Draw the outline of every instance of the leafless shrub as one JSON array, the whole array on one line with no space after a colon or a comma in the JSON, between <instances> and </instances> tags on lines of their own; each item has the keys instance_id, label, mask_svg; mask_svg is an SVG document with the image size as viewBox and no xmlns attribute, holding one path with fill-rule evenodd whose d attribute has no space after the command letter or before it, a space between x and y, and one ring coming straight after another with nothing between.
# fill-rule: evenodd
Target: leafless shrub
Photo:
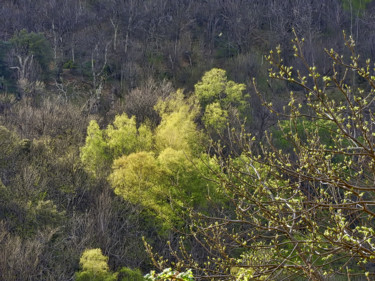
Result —
<instances>
[{"instance_id":1,"label":"leafless shrub","mask_svg":"<svg viewBox=\"0 0 375 281\"><path fill-rule=\"evenodd\" d=\"M125 102L125 112L130 116L136 116L137 122L141 123L146 120L150 120L152 124L157 124L159 121L159 117L157 113L154 109L154 106L157 102L159 98L164 98L171 94L174 90L171 83L165 81L161 82L156 82L150 78L144 85L131 91L126 97Z\"/></svg>"}]
</instances>

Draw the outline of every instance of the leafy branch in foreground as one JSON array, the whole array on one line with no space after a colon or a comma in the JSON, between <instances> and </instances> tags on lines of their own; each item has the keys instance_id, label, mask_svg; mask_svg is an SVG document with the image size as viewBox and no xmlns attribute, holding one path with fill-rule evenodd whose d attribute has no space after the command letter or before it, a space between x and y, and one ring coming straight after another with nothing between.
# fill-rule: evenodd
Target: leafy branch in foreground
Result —
<instances>
[{"instance_id":1,"label":"leafy branch in foreground","mask_svg":"<svg viewBox=\"0 0 375 281\"><path fill-rule=\"evenodd\" d=\"M197 279L256 280L290 280L302 277L312 280L324 280L339 275L347 277L359 275L370 280L375 273L371 265L375 259L375 231L374 227L375 209L375 161L374 102L375 80L374 67L369 60L362 62L354 49L355 44L351 37L346 39L346 45L351 53L349 61L332 50L325 50L332 63L331 75L321 75L315 67L308 64L303 53L303 40L297 37L293 40L295 55L305 67L298 70L284 64L280 47L270 53L267 59L271 65L269 73L271 79L277 79L297 85L300 90L290 93L290 100L282 112L278 112L271 103L264 101L264 105L281 117L278 127L267 133L267 142L256 146L253 138L245 134L237 139L243 148L241 155L219 158L221 172L212 171L212 177L233 208L226 208L214 215L194 213L190 232L176 250L170 249L175 260L171 265L177 269L192 268ZM195 255L190 249L194 242L207 252L205 257ZM261 96L254 81L255 91ZM354 88L352 81L358 81Z\"/></svg>"},{"instance_id":2,"label":"leafy branch in foreground","mask_svg":"<svg viewBox=\"0 0 375 281\"><path fill-rule=\"evenodd\" d=\"M194 279L193 275L190 269L185 272L180 272L174 271L170 268L165 268L162 273L156 274L155 271L151 271L150 273L145 275L144 277L146 281L163 280L168 280L187 281L193 281Z\"/></svg>"}]
</instances>

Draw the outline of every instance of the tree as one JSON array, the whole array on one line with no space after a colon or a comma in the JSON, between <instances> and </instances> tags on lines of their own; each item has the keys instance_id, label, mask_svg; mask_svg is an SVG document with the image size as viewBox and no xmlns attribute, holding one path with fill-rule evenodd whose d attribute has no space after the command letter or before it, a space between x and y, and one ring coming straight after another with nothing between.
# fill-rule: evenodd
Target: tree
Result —
<instances>
[{"instance_id":1,"label":"tree","mask_svg":"<svg viewBox=\"0 0 375 281\"><path fill-rule=\"evenodd\" d=\"M127 155L135 151L150 150L152 145L152 134L151 130L147 126L143 124L137 129L136 125L136 121L134 116L130 118L125 114L115 116L115 119L113 125L109 125L105 132L107 139L108 147L110 148L111 152L113 158L118 158L123 155Z\"/></svg>"},{"instance_id":2,"label":"tree","mask_svg":"<svg viewBox=\"0 0 375 281\"><path fill-rule=\"evenodd\" d=\"M202 104L209 104L213 102L218 101L225 107L229 106L230 103L239 103L243 97L242 93L245 89L245 84L238 84L233 81L227 81L226 71L221 69L214 68L207 72L206 72L202 78L202 81L198 82L195 86L195 93L198 97Z\"/></svg>"},{"instance_id":3,"label":"tree","mask_svg":"<svg viewBox=\"0 0 375 281\"><path fill-rule=\"evenodd\" d=\"M115 158L109 180L116 194L134 204L142 206L144 210L151 211L161 222L165 229L175 226L181 222L180 215L182 209L192 206L203 209L207 206L205 199L208 194L215 196L216 191L202 175L208 170L207 165L200 165L199 157L211 158L203 152L202 133L198 130L194 120L197 115L199 108L195 97L184 98L182 91L178 91L165 99L160 99L155 108L160 114L161 122L154 132L154 137L149 129L146 134L142 131L148 128L141 124L136 135L135 118L127 119L126 116L120 119L115 119L114 126L123 129L117 132L118 137L114 137L112 125L108 126L106 132L109 145L113 144L120 149ZM127 146L133 147L137 144L139 149L128 149ZM151 143L155 139L155 146ZM119 121L127 125L121 125ZM128 141L129 137L133 142Z\"/></svg>"},{"instance_id":4,"label":"tree","mask_svg":"<svg viewBox=\"0 0 375 281\"><path fill-rule=\"evenodd\" d=\"M210 129L211 128L215 130L215 131L219 131L223 129L227 125L228 121L228 111L221 108L220 104L219 102L215 102L208 105L207 106L203 117L203 121L206 127Z\"/></svg>"},{"instance_id":5,"label":"tree","mask_svg":"<svg viewBox=\"0 0 375 281\"><path fill-rule=\"evenodd\" d=\"M108 125L107 129L101 130L98 124L95 120L90 121L87 131L86 143L81 149L81 159L87 170L93 175L102 175L106 174L114 159L139 151L148 151L152 148L153 142L153 136L150 128L145 124L141 124L137 129L136 121L134 116L130 118L124 113L124 114L116 116L112 124Z\"/></svg>"},{"instance_id":6,"label":"tree","mask_svg":"<svg viewBox=\"0 0 375 281\"><path fill-rule=\"evenodd\" d=\"M221 280L225 279L248 280L284 279L291 280L303 277L312 280L325 280L340 274L349 278L358 275L371 280L375 274L373 264L375 257L374 194L375 155L374 110L375 76L370 60L362 62L354 49L355 43L350 36L345 42L351 54L351 59L347 61L333 50L325 50L332 63L333 75L327 76L319 74L316 67L307 65L303 50L303 40L297 37L293 40L295 55L307 68L296 70L283 63L281 47L271 52L267 58L271 65L269 77L292 83L299 87L297 91L290 93L290 99L283 112L277 112L271 103L263 102L267 107L284 119L279 136L289 142L292 148L284 150L277 146L272 134L268 133L266 143L256 145L252 136L236 138L244 148L241 155L222 158L223 171L215 174L217 184L232 204L233 211L223 209L221 213L211 216L199 213L195 213L195 222L191 226L191 237L198 240L206 251L208 258L195 259L189 251L188 240L182 241L178 250L172 252L178 262L174 264L177 270L192 268L196 270L194 276ZM348 73L355 73L357 79L363 81L356 89L349 85ZM165 263L154 263L163 267ZM325 132L322 140L321 131Z\"/></svg>"},{"instance_id":7,"label":"tree","mask_svg":"<svg viewBox=\"0 0 375 281\"><path fill-rule=\"evenodd\" d=\"M188 157L183 150L175 150L172 148L166 148L156 157L154 153L143 151L122 156L114 161L112 168L112 172L108 178L113 188L115 193L131 203L139 205L145 210L152 213L154 217L159 218L164 230L178 226L181 222L181 218L182 210L190 207L194 207L201 210L207 210L208 204L205 199L210 195L212 198L216 198L217 192L214 186L202 176L209 170L208 165L199 165L199 159ZM209 164L214 167L213 163Z\"/></svg>"},{"instance_id":8,"label":"tree","mask_svg":"<svg viewBox=\"0 0 375 281\"><path fill-rule=\"evenodd\" d=\"M91 120L89 125L87 129L87 134L85 146L81 148L80 157L86 168L91 174L96 175L100 175L101 173L108 164L111 158L108 152L108 145L104 139L103 133L100 129L98 124L95 120Z\"/></svg>"},{"instance_id":9,"label":"tree","mask_svg":"<svg viewBox=\"0 0 375 281\"><path fill-rule=\"evenodd\" d=\"M50 71L50 63L52 60L52 49L49 43L42 33L28 32L24 29L14 35L10 40L12 47L12 54L16 59L15 65L10 68L17 69L18 79L20 81L28 81L33 82L36 80L46 80Z\"/></svg>"},{"instance_id":10,"label":"tree","mask_svg":"<svg viewBox=\"0 0 375 281\"><path fill-rule=\"evenodd\" d=\"M200 140L199 132L194 121L198 113L199 108L195 99L194 96L189 99L185 99L181 89L174 94L163 100L159 100L155 107L161 117L161 123L156 129L155 136L156 148L160 151L168 147L178 150L181 150L188 154L199 152L199 138Z\"/></svg>"},{"instance_id":11,"label":"tree","mask_svg":"<svg viewBox=\"0 0 375 281\"><path fill-rule=\"evenodd\" d=\"M108 258L102 254L101 249L86 249L82 254L80 261L81 271L76 273L76 279L74 280L81 281L90 281L88 280L97 281L117 281L117 273L110 273L108 263Z\"/></svg>"},{"instance_id":12,"label":"tree","mask_svg":"<svg viewBox=\"0 0 375 281\"><path fill-rule=\"evenodd\" d=\"M227 79L226 71L221 69L214 68L204 74L201 81L195 85L195 94L198 98L202 106L204 113L203 119L205 126L209 129L213 129L219 132L221 130L225 127L228 121L228 112L232 108L236 107L243 112L246 105L244 98L243 91L245 90L246 86Z\"/></svg>"},{"instance_id":13,"label":"tree","mask_svg":"<svg viewBox=\"0 0 375 281\"><path fill-rule=\"evenodd\" d=\"M154 208L159 208L155 203L155 197L161 192L158 179L161 172L159 168L152 152L139 152L137 153L133 153L129 155L125 155L114 161L113 168L113 172L110 176L109 179L115 191L115 193L136 204L141 204L144 206Z\"/></svg>"}]
</instances>

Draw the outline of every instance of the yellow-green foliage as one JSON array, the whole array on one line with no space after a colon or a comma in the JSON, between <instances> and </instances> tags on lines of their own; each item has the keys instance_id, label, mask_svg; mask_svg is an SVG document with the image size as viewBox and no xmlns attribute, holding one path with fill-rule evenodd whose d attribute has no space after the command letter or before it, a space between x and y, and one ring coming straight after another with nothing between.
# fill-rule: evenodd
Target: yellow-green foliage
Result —
<instances>
[{"instance_id":1,"label":"yellow-green foliage","mask_svg":"<svg viewBox=\"0 0 375 281\"><path fill-rule=\"evenodd\" d=\"M84 251L80 259L80 265L83 271L91 271L97 273L107 272L109 270L108 263L108 257L104 256L102 253L101 249L95 248L97 249L88 249Z\"/></svg>"},{"instance_id":2,"label":"yellow-green foliage","mask_svg":"<svg viewBox=\"0 0 375 281\"><path fill-rule=\"evenodd\" d=\"M147 151L151 149L153 145L153 137L152 132L148 125L142 124L137 130L135 116L130 118L124 113L124 114L116 116L113 125L109 125L107 129L103 130L100 129L96 121L92 120L88 127L85 146L81 148L81 159L88 171L96 176L103 174L107 167L111 167L111 162L115 159L128 154L143 150Z\"/></svg>"},{"instance_id":3,"label":"yellow-green foliage","mask_svg":"<svg viewBox=\"0 0 375 281\"><path fill-rule=\"evenodd\" d=\"M95 120L91 120L87 130L87 134L85 146L81 148L81 152L80 155L81 159L85 166L87 170L94 175L101 173L110 158L108 154L108 146L104 139L103 133L100 129L98 124Z\"/></svg>"},{"instance_id":4,"label":"yellow-green foliage","mask_svg":"<svg viewBox=\"0 0 375 281\"><path fill-rule=\"evenodd\" d=\"M219 101L223 107L227 107L231 103L236 103L240 102L243 98L243 92L246 87L244 84L240 84L230 80L227 80L226 71L218 68L214 68L207 72L206 72L202 78L202 81L198 82L195 86L195 93L199 99L202 104L206 105L214 102Z\"/></svg>"},{"instance_id":5,"label":"yellow-green foliage","mask_svg":"<svg viewBox=\"0 0 375 281\"><path fill-rule=\"evenodd\" d=\"M203 120L204 123L207 128L213 128L214 130L219 131L225 127L228 121L228 113L227 111L222 109L219 102L214 102L214 103L207 105L204 115Z\"/></svg>"},{"instance_id":6,"label":"yellow-green foliage","mask_svg":"<svg viewBox=\"0 0 375 281\"><path fill-rule=\"evenodd\" d=\"M182 90L177 90L176 92L172 94L164 100L162 99L161 98L155 106L155 109L159 114L162 118L164 114L169 114L174 112L180 108L185 106L189 104L189 105L193 106L194 103L196 106L196 102L192 99L189 99L191 100L185 98L183 93Z\"/></svg>"},{"instance_id":7,"label":"yellow-green foliage","mask_svg":"<svg viewBox=\"0 0 375 281\"><path fill-rule=\"evenodd\" d=\"M201 134L197 129L194 121L199 112L199 107L195 96L186 99L181 91L178 91L165 100L160 100L155 107L161 118L160 124L153 133L147 124L141 124L137 129L135 117L130 118L125 114L117 116L112 124L105 130L100 130L98 125L94 120L90 123L86 144L81 151L81 159L91 173L99 175L99 169L105 169L104 165L111 166L112 171L106 171L110 173L108 179L116 194L133 204L137 204L152 212L162 219L165 225L179 219L175 209L190 204L197 206L202 205L207 194L208 184L200 173L204 174L198 166L196 157L201 155ZM94 156L90 159L90 154Z\"/></svg>"},{"instance_id":8,"label":"yellow-green foliage","mask_svg":"<svg viewBox=\"0 0 375 281\"><path fill-rule=\"evenodd\" d=\"M207 172L205 164L202 165L202 159L187 157L184 151L167 148L161 152L157 160L163 172L163 180L165 185L169 186L168 190L174 202L181 206L193 206L198 207L204 205L207 198L209 187L209 182L204 179L203 175Z\"/></svg>"},{"instance_id":9,"label":"yellow-green foliage","mask_svg":"<svg viewBox=\"0 0 375 281\"><path fill-rule=\"evenodd\" d=\"M132 202L148 206L153 205L152 198L155 195L153 194L157 189L157 185L160 174L160 168L159 168L152 152L139 152L137 153L133 153L129 155L125 155L114 161L113 167L113 171L109 178L112 185L114 187L115 193Z\"/></svg>"},{"instance_id":10,"label":"yellow-green foliage","mask_svg":"<svg viewBox=\"0 0 375 281\"><path fill-rule=\"evenodd\" d=\"M156 147L160 151L168 147L178 150L182 150L189 155L194 149L193 147L199 142L199 133L196 128L194 121L198 113L199 107L194 99L184 99L182 91L178 91L167 100L160 100L155 107L155 108L159 113L162 119L160 124L157 128L155 133Z\"/></svg>"},{"instance_id":11,"label":"yellow-green foliage","mask_svg":"<svg viewBox=\"0 0 375 281\"><path fill-rule=\"evenodd\" d=\"M191 162L189 161L184 153L184 151L180 150L176 150L170 147L169 147L162 151L158 157L158 160L161 166L164 167L165 171L169 174L173 176L174 175L178 176L183 170L187 169L191 166Z\"/></svg>"},{"instance_id":12,"label":"yellow-green foliage","mask_svg":"<svg viewBox=\"0 0 375 281\"><path fill-rule=\"evenodd\" d=\"M165 172L158 163L152 152L139 152L137 153L133 153L127 156L126 155L114 161L112 174L109 176L109 180L116 194L133 203L143 206L146 210L150 210L154 212L158 218L161 218L165 227L171 227L170 223L175 219L170 203L171 190L169 186L165 185L165 181L163 175Z\"/></svg>"},{"instance_id":13,"label":"yellow-green foliage","mask_svg":"<svg viewBox=\"0 0 375 281\"><path fill-rule=\"evenodd\" d=\"M162 180L166 189L169 193L169 195L173 201L179 205L184 205L184 202L188 203L187 202L193 198L186 197L186 192L190 193L194 188L193 183L189 180L193 174L194 166L193 168L191 163L188 159L183 150L175 150L172 148L167 148L161 152L157 159L160 166L163 172L163 176ZM196 176L196 173L193 175Z\"/></svg>"},{"instance_id":14,"label":"yellow-green foliage","mask_svg":"<svg viewBox=\"0 0 375 281\"><path fill-rule=\"evenodd\" d=\"M138 129L137 141L136 150L139 151L145 150L146 151L150 151L153 147L153 133L151 130L149 125L145 124L141 124L139 128Z\"/></svg>"},{"instance_id":15,"label":"yellow-green foliage","mask_svg":"<svg viewBox=\"0 0 375 281\"><path fill-rule=\"evenodd\" d=\"M195 94L198 98L204 110L204 114L203 121L206 127L207 128L219 131L223 129L228 121L228 109L233 106L236 106L241 111L245 104L243 92L246 87L244 84L240 84L233 81L227 80L226 71L218 68L214 68L204 74L201 81L195 85Z\"/></svg>"},{"instance_id":16,"label":"yellow-green foliage","mask_svg":"<svg viewBox=\"0 0 375 281\"><path fill-rule=\"evenodd\" d=\"M139 152L124 156L114 161L112 174L109 176L109 180L114 189L115 193L127 200L135 204L139 204L145 208L154 212L156 216L162 219L164 226L169 225L178 219L178 208L182 206L203 206L209 189L209 183L202 176L205 172L206 165L202 167L193 162L199 162L199 160L187 157L184 151L174 149L169 147L164 150L156 157L154 153L150 152ZM213 187L211 189L212 195L214 192Z\"/></svg>"},{"instance_id":17,"label":"yellow-green foliage","mask_svg":"<svg viewBox=\"0 0 375 281\"><path fill-rule=\"evenodd\" d=\"M117 158L125 154L129 154L129 153L134 151L137 143L137 139L136 138L137 134L136 121L134 116L130 118L125 114L117 115L114 120L113 125L109 125L106 131L106 134L108 138L107 142L110 149L114 157Z\"/></svg>"},{"instance_id":18,"label":"yellow-green foliage","mask_svg":"<svg viewBox=\"0 0 375 281\"><path fill-rule=\"evenodd\" d=\"M227 78L225 70L214 68L207 72L206 72L202 78L202 81L198 82L195 86L195 93L200 101L207 104L219 99L222 94L224 94L226 88Z\"/></svg>"},{"instance_id":19,"label":"yellow-green foliage","mask_svg":"<svg viewBox=\"0 0 375 281\"><path fill-rule=\"evenodd\" d=\"M109 125L105 133L107 137L107 141L108 145L111 150L112 157L115 159L123 155L129 154L133 152L145 150L150 150L152 146L152 133L150 128L146 124L142 124L137 130L135 116L133 116L130 118L124 113L121 115L117 115L114 120L113 125Z\"/></svg>"},{"instance_id":20,"label":"yellow-green foliage","mask_svg":"<svg viewBox=\"0 0 375 281\"><path fill-rule=\"evenodd\" d=\"M230 81L227 82L225 90L226 94L224 101L230 103L240 103L243 98L243 92L246 88L245 84L235 82L230 80Z\"/></svg>"},{"instance_id":21,"label":"yellow-green foliage","mask_svg":"<svg viewBox=\"0 0 375 281\"><path fill-rule=\"evenodd\" d=\"M101 249L88 249L83 252L80 261L81 271L77 272L75 276L75 281L113 281L117 280L118 273L113 273L109 271L108 261L108 257L103 255Z\"/></svg>"}]
</instances>

